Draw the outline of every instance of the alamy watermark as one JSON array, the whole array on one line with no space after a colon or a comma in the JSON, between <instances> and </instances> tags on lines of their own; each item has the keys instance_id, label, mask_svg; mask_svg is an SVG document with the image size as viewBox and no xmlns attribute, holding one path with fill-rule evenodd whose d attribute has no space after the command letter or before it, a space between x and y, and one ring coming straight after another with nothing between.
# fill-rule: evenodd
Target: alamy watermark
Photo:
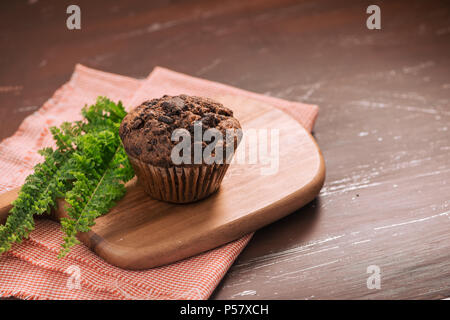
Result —
<instances>
[{"instance_id":1,"label":"alamy watermark","mask_svg":"<svg viewBox=\"0 0 450 320\"><path fill-rule=\"evenodd\" d=\"M381 270L379 266L375 265L371 265L367 267L367 274L371 274L367 279L366 284L368 289L372 290L373 289L381 289Z\"/></svg>"},{"instance_id":2,"label":"alamy watermark","mask_svg":"<svg viewBox=\"0 0 450 320\"><path fill-rule=\"evenodd\" d=\"M377 5L371 5L367 7L366 12L366 13L371 15L366 19L366 25L369 30L380 29L381 29L381 10L379 6Z\"/></svg>"},{"instance_id":3,"label":"alamy watermark","mask_svg":"<svg viewBox=\"0 0 450 320\"><path fill-rule=\"evenodd\" d=\"M216 128L210 128L204 131L201 120L194 123L193 132L191 132L186 129L175 129L172 134L171 139L175 144L171 151L171 160L175 165L188 164L228 164L232 163L243 164L253 164L261 166L260 171L260 175L272 175L277 173L279 168L280 149L279 140L279 129L250 129L246 130L236 129L226 129L224 133Z\"/></svg>"},{"instance_id":4,"label":"alamy watermark","mask_svg":"<svg viewBox=\"0 0 450 320\"><path fill-rule=\"evenodd\" d=\"M66 20L66 25L69 30L81 30L81 8L77 5L69 5L66 10L66 14L70 14ZM381 8L377 5L369 5L366 10L366 13L371 15L366 19L366 25L369 30L381 30Z\"/></svg>"},{"instance_id":5,"label":"alamy watermark","mask_svg":"<svg viewBox=\"0 0 450 320\"><path fill-rule=\"evenodd\" d=\"M77 5L69 5L66 10L66 13L71 15L67 17L66 24L66 25L69 30L80 30L81 28L81 10L79 6Z\"/></svg>"},{"instance_id":6,"label":"alamy watermark","mask_svg":"<svg viewBox=\"0 0 450 320\"><path fill-rule=\"evenodd\" d=\"M71 265L66 269L66 273L70 275L66 283L66 287L70 290L81 289L81 271L79 267L75 265Z\"/></svg>"}]
</instances>

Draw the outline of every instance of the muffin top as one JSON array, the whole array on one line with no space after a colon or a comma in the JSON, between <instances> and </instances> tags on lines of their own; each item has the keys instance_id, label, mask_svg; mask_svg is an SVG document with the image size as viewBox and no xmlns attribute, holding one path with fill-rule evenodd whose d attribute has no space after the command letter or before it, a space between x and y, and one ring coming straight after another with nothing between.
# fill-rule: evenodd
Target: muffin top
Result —
<instances>
[{"instance_id":1,"label":"muffin top","mask_svg":"<svg viewBox=\"0 0 450 320\"><path fill-rule=\"evenodd\" d=\"M240 123L233 116L233 111L212 99L194 96L181 95L175 96L164 95L162 98L149 100L142 103L126 115L121 124L119 131L124 147L128 155L155 166L164 167L173 166L171 155L172 149L179 142L170 140L175 129L187 129L191 134L191 153L194 154L194 143L202 143L202 151L207 146L207 142L194 142L194 125L201 121L203 134L207 129L214 128L220 131L223 136L223 151L227 146L226 129L241 129ZM238 147L235 139L233 139L234 148Z\"/></svg>"}]
</instances>

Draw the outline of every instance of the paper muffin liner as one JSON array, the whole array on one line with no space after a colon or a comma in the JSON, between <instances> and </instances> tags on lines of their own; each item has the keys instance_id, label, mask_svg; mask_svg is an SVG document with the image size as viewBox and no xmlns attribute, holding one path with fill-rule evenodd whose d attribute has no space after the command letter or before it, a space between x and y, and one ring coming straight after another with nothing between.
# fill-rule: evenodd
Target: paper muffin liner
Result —
<instances>
[{"instance_id":1,"label":"paper muffin liner","mask_svg":"<svg viewBox=\"0 0 450 320\"><path fill-rule=\"evenodd\" d=\"M155 199L175 203L185 203L194 202L205 198L218 190L228 168L230 164L216 164L187 167L183 166L161 167L151 165L133 157L128 156L138 178L138 181L149 195Z\"/></svg>"}]
</instances>

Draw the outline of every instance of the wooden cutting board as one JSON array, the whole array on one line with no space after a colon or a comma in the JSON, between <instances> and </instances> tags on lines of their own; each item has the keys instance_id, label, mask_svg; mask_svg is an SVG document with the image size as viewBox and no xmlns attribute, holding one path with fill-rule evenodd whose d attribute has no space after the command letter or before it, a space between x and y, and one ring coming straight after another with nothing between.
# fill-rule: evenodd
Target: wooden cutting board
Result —
<instances>
[{"instance_id":1,"label":"wooden cutting board","mask_svg":"<svg viewBox=\"0 0 450 320\"><path fill-rule=\"evenodd\" d=\"M314 139L298 122L286 114L271 106L255 101L232 96L213 97L233 109L244 130L253 129L279 129L279 158L278 171L271 175L261 175L261 168L268 168L269 164L247 164L232 163L218 192L206 199L192 204L171 204L151 199L134 179L127 184L127 193L108 214L98 218L95 225L89 233L78 234L79 239L107 262L125 269L144 269L159 266L192 256L239 238L287 215L314 199L322 187L325 176L324 160ZM0 223L4 221L18 190L13 190L0 195ZM59 218L65 215L62 202L54 215ZM245 148L248 155L249 146L242 143L238 148Z\"/></svg>"}]
</instances>

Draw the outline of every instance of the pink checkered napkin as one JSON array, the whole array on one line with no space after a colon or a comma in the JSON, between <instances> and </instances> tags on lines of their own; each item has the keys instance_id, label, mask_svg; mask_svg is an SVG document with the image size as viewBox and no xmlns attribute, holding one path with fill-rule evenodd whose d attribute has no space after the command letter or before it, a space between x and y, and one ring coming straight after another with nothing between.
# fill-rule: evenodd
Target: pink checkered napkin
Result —
<instances>
[{"instance_id":1,"label":"pink checkered napkin","mask_svg":"<svg viewBox=\"0 0 450 320\"><path fill-rule=\"evenodd\" d=\"M230 243L188 259L165 266L142 271L134 271L124 270L110 265L94 254L83 245L76 245L65 259L56 259L63 235L57 223L43 219L36 222L36 228L31 234L29 239L19 244L14 245L10 251L0 256L0 296L6 297L11 296L29 299L207 299L239 254L250 240L251 234ZM143 81L90 69L81 65L77 65L70 81L57 90L51 99L46 102L42 108L25 119L16 133L11 137L2 141L0 147L0 193L21 185L36 163L42 160L36 151L53 143L47 127L79 119L82 106L93 103L98 95L104 95L113 100L121 100L129 108L148 98L159 97L164 94L176 94L181 93L201 95L242 95L271 104L289 113L311 131L318 111L317 107L268 97L209 81L195 78L158 67Z\"/></svg>"}]
</instances>

